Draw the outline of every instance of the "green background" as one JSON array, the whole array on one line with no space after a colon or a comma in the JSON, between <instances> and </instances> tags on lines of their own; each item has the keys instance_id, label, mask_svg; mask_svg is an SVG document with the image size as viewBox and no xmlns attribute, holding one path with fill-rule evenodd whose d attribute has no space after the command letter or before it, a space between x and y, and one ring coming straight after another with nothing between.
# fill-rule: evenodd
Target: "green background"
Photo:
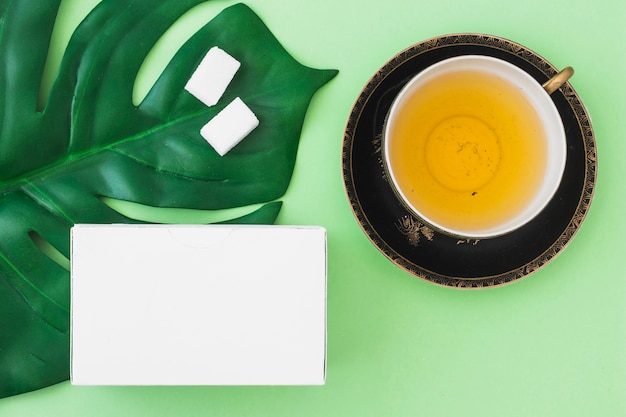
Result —
<instances>
[{"instance_id":1,"label":"green background","mask_svg":"<svg viewBox=\"0 0 626 417\"><path fill-rule=\"evenodd\" d=\"M340 69L339 75L315 95L304 125L295 173L278 220L282 224L322 225L328 229L328 344L327 383L321 387L73 387L67 382L35 392L0 400L0 417L50 416L429 416L626 416L626 274L623 267L624 257L626 190L624 183L626 147L626 104L623 78L626 73L626 3L621 0L529 0L525 1L389 0L379 2L359 0L251 0L247 2L297 60L312 67ZM370 243L355 221L344 193L340 159L344 127L353 103L369 77L395 53L428 37L457 32L479 32L505 37L529 47L559 67L570 65L577 71L571 82L590 112L598 146L599 172L594 200L583 226L568 247L547 267L516 283L490 290L464 291L435 286L414 277L394 266ZM214 0L191 11L154 50L138 82L136 95L140 98L182 41L232 1ZM51 73L75 24L98 2L94 0L65 0L62 8L50 58ZM168 216L175 221L196 221L209 218L199 212L162 212L134 209L141 216Z\"/></svg>"}]
</instances>

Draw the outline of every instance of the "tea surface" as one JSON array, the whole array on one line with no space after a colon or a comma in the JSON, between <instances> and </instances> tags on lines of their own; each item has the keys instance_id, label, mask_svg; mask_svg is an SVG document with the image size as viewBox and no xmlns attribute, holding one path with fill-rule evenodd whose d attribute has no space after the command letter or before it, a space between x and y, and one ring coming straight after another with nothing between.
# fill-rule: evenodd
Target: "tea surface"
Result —
<instances>
[{"instance_id":1,"label":"tea surface","mask_svg":"<svg viewBox=\"0 0 626 417\"><path fill-rule=\"evenodd\" d=\"M473 70L466 70L443 74L424 84L407 97L403 106L399 108L387 137L389 157L398 186L413 206L434 222L446 227L467 232L492 228L518 215L532 199L536 190L540 187L547 163L545 132L537 113L521 92L504 79Z\"/></svg>"}]
</instances>

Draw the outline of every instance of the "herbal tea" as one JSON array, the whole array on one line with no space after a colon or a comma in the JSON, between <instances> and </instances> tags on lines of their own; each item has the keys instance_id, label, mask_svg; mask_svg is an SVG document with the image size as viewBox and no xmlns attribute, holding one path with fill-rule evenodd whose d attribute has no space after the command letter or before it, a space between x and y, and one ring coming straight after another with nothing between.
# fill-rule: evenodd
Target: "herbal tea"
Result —
<instances>
[{"instance_id":1,"label":"herbal tea","mask_svg":"<svg viewBox=\"0 0 626 417\"><path fill-rule=\"evenodd\" d=\"M476 70L457 70L438 75L411 92L397 108L393 124L387 129L387 163L392 166L396 185L411 205L434 223L451 229L468 231L489 230L515 217L526 208L541 186L546 171L548 150L543 125L535 109L515 85L497 76Z\"/></svg>"}]
</instances>

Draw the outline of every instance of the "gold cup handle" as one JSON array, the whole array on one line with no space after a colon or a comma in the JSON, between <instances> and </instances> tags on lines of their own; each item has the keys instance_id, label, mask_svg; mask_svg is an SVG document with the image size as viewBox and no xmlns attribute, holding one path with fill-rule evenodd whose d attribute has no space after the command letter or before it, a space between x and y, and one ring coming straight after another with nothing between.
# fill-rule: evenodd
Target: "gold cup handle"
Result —
<instances>
[{"instance_id":1,"label":"gold cup handle","mask_svg":"<svg viewBox=\"0 0 626 417\"><path fill-rule=\"evenodd\" d=\"M544 83L542 86L548 94L551 94L562 86L574 73L573 68L568 66L562 70L557 74Z\"/></svg>"}]
</instances>

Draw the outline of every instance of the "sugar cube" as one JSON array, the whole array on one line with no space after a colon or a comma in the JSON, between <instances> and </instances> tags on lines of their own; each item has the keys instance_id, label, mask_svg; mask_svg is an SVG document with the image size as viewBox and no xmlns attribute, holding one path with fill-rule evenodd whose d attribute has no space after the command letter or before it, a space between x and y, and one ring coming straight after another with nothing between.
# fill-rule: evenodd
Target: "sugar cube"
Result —
<instances>
[{"instance_id":1,"label":"sugar cube","mask_svg":"<svg viewBox=\"0 0 626 417\"><path fill-rule=\"evenodd\" d=\"M186 84L185 89L206 105L211 106L215 105L219 100L234 77L240 66L240 62L217 46L210 49Z\"/></svg>"},{"instance_id":2,"label":"sugar cube","mask_svg":"<svg viewBox=\"0 0 626 417\"><path fill-rule=\"evenodd\" d=\"M237 97L205 125L201 130L201 134L214 149L222 156L228 152L259 125L259 121L255 115L241 99Z\"/></svg>"}]
</instances>

